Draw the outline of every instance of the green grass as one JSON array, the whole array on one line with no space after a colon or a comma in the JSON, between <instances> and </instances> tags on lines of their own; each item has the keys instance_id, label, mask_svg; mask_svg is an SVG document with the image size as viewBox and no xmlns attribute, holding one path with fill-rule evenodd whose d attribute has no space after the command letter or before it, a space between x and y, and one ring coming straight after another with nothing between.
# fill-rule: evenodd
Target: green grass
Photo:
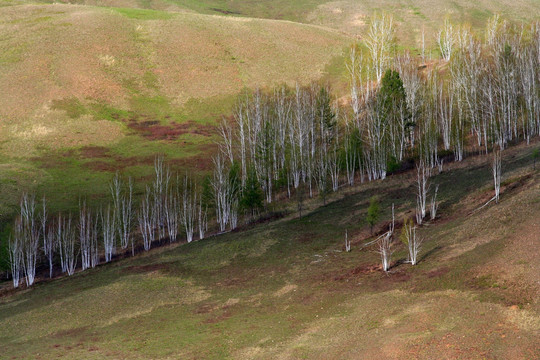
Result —
<instances>
[{"instance_id":1,"label":"green grass","mask_svg":"<svg viewBox=\"0 0 540 360\"><path fill-rule=\"evenodd\" d=\"M144 9L124 8L114 8L114 10L123 15L131 19L140 20L167 20L173 18L174 14L169 12Z\"/></svg>"}]
</instances>

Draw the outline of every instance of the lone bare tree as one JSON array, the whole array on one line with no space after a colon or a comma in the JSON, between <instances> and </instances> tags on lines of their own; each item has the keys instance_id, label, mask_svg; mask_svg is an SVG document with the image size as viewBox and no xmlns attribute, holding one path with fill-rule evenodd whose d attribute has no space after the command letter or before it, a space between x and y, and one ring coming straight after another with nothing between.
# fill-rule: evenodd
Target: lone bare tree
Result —
<instances>
[{"instance_id":1,"label":"lone bare tree","mask_svg":"<svg viewBox=\"0 0 540 360\"><path fill-rule=\"evenodd\" d=\"M391 261L391 256L393 252L392 245L392 232L388 231L379 237L377 241L378 251L381 257L382 267L383 271L387 272L389 270Z\"/></svg>"},{"instance_id":2,"label":"lone bare tree","mask_svg":"<svg viewBox=\"0 0 540 360\"><path fill-rule=\"evenodd\" d=\"M346 229L345 238L345 250L346 252L350 252L351 250L351 244L349 239L348 238L348 233Z\"/></svg>"},{"instance_id":3,"label":"lone bare tree","mask_svg":"<svg viewBox=\"0 0 540 360\"><path fill-rule=\"evenodd\" d=\"M418 255L421 249L422 240L416 236L416 228L413 223L412 219L407 219L404 223L402 230L401 239L403 243L407 246L408 252L408 260L412 265L416 265L418 261Z\"/></svg>"},{"instance_id":4,"label":"lone bare tree","mask_svg":"<svg viewBox=\"0 0 540 360\"><path fill-rule=\"evenodd\" d=\"M392 221L387 232L380 236L377 240L378 252L381 257L382 267L383 271L387 272L390 268L391 262L391 257L394 251L393 248L393 237L395 224L394 211L394 204L392 204Z\"/></svg>"}]
</instances>

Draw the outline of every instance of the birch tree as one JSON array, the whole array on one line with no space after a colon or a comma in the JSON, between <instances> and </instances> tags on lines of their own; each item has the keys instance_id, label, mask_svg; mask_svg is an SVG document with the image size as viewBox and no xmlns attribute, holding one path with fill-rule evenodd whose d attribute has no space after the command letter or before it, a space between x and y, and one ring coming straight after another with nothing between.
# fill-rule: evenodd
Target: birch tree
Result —
<instances>
[{"instance_id":1,"label":"birch tree","mask_svg":"<svg viewBox=\"0 0 540 360\"><path fill-rule=\"evenodd\" d=\"M181 211L179 201L178 183L175 188L170 189L166 198L166 206L164 207L165 219L168 233L169 241L174 243L177 239L178 232L181 215Z\"/></svg>"},{"instance_id":2,"label":"birch tree","mask_svg":"<svg viewBox=\"0 0 540 360\"><path fill-rule=\"evenodd\" d=\"M43 251L47 259L48 264L49 268L49 278L52 278L53 274L53 266L54 252L57 246L56 238L55 236L54 225L50 225L43 234Z\"/></svg>"},{"instance_id":3,"label":"birch tree","mask_svg":"<svg viewBox=\"0 0 540 360\"><path fill-rule=\"evenodd\" d=\"M202 193L200 197L199 195L198 217L198 222L199 238L200 240L204 239L206 233L208 229L208 211L206 207L203 207L203 204Z\"/></svg>"},{"instance_id":4,"label":"birch tree","mask_svg":"<svg viewBox=\"0 0 540 360\"><path fill-rule=\"evenodd\" d=\"M154 225L152 212L151 195L151 191L147 185L144 197L141 204L138 214L138 221L139 231L142 237L144 250L147 251L151 248L151 245L154 240Z\"/></svg>"},{"instance_id":5,"label":"birch tree","mask_svg":"<svg viewBox=\"0 0 540 360\"><path fill-rule=\"evenodd\" d=\"M380 82L385 70L389 67L391 58L390 56L392 48L394 44L394 29L393 16L386 14L379 16L375 15L371 20L365 41L370 53L371 62L377 82Z\"/></svg>"},{"instance_id":6,"label":"birch tree","mask_svg":"<svg viewBox=\"0 0 540 360\"><path fill-rule=\"evenodd\" d=\"M81 265L83 271L91 267L92 257L92 245L91 233L93 229L92 220L90 212L87 208L84 201L79 204L79 239L81 259Z\"/></svg>"},{"instance_id":7,"label":"birch tree","mask_svg":"<svg viewBox=\"0 0 540 360\"><path fill-rule=\"evenodd\" d=\"M106 209L101 211L101 216L102 232L104 248L105 260L106 263L111 261L113 256L116 251L116 243L115 239L116 225L115 227L116 218L111 210L111 206L107 205Z\"/></svg>"},{"instance_id":8,"label":"birch tree","mask_svg":"<svg viewBox=\"0 0 540 360\"><path fill-rule=\"evenodd\" d=\"M23 256L22 261L26 284L28 286L33 285L35 278L36 264L38 256L38 252L40 239L40 226L35 211L35 197L24 192L20 204L20 223L15 226L20 228L20 234L22 246L22 252Z\"/></svg>"},{"instance_id":9,"label":"birch tree","mask_svg":"<svg viewBox=\"0 0 540 360\"><path fill-rule=\"evenodd\" d=\"M403 242L406 246L408 251L408 261L413 266L417 264L418 260L418 255L421 249L422 242L421 238L417 237L416 232L416 228L413 223L412 219L407 219L409 220L405 220L404 225L402 229L401 238Z\"/></svg>"},{"instance_id":10,"label":"birch tree","mask_svg":"<svg viewBox=\"0 0 540 360\"><path fill-rule=\"evenodd\" d=\"M197 206L198 202L197 198L197 194L193 186L192 180L186 175L184 178L182 193L182 221L186 235L186 239L188 243L193 242L193 236L195 227L195 223L197 215Z\"/></svg>"},{"instance_id":11,"label":"birch tree","mask_svg":"<svg viewBox=\"0 0 540 360\"><path fill-rule=\"evenodd\" d=\"M22 268L23 264L23 257L22 240L20 230L16 226L14 236L10 236L8 243L8 249L11 273L13 285L14 288L18 288L20 284L20 277L23 272Z\"/></svg>"},{"instance_id":12,"label":"birch tree","mask_svg":"<svg viewBox=\"0 0 540 360\"><path fill-rule=\"evenodd\" d=\"M421 162L417 166L417 176L416 187L417 185L416 193L417 197L416 216L416 220L418 224L422 224L423 220L426 215L426 202L427 196L429 189L429 178L431 174L431 170L427 167L423 161L419 161Z\"/></svg>"},{"instance_id":13,"label":"birch tree","mask_svg":"<svg viewBox=\"0 0 540 360\"><path fill-rule=\"evenodd\" d=\"M447 17L444 21L442 29L440 29L437 35L437 42L442 56L445 61L450 61L453 49L455 39L454 36L454 29Z\"/></svg>"},{"instance_id":14,"label":"birch tree","mask_svg":"<svg viewBox=\"0 0 540 360\"><path fill-rule=\"evenodd\" d=\"M501 180L502 170L502 161L501 150L497 149L493 151L492 168L492 173L493 177L495 194L494 198L497 204L499 200Z\"/></svg>"},{"instance_id":15,"label":"birch tree","mask_svg":"<svg viewBox=\"0 0 540 360\"><path fill-rule=\"evenodd\" d=\"M59 250L62 272L67 273L69 277L74 274L76 268L78 255L76 245L76 238L72 224L72 218L70 214L67 218L59 214L57 221L57 229L56 233Z\"/></svg>"}]
</instances>

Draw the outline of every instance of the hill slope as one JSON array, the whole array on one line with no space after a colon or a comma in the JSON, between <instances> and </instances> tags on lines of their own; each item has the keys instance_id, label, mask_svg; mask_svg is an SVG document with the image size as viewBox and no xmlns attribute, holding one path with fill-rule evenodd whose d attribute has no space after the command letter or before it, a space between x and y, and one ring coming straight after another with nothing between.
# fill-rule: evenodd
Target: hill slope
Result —
<instances>
[{"instance_id":1,"label":"hill slope","mask_svg":"<svg viewBox=\"0 0 540 360\"><path fill-rule=\"evenodd\" d=\"M454 23L466 22L477 28L483 27L487 18L495 14L499 14L513 21L528 21L537 19L540 8L537 0L528 0L512 1L508 0L496 1L482 0L473 2L466 0L414 0L406 1L384 0L340 0L336 1L318 0L253 0L235 1L213 0L62 0L39 0L46 3L57 2L104 6L112 6L175 11L186 10L199 13L275 19L283 19L326 26L354 35L362 35L365 29L365 25L373 13L382 11L393 14L401 30L396 34L410 45L419 45L422 26L426 28L426 41L431 42L435 36L436 32L445 16L449 16Z\"/></svg>"},{"instance_id":2,"label":"hill slope","mask_svg":"<svg viewBox=\"0 0 540 360\"><path fill-rule=\"evenodd\" d=\"M124 260L67 278L41 283L29 290L0 298L0 352L10 357L73 358L156 358L312 359L493 358L518 359L539 357L540 323L539 280L540 172L532 170L529 146L505 150L501 202L476 211L492 194L489 166L484 157L470 158L459 164L451 164L443 173L433 177L432 182L440 185L440 218L419 230L425 241L420 263L415 267L397 262L388 275L380 272L378 255L361 245L369 239L369 230L363 221L371 194L380 194L384 220L389 220L391 203L395 203L397 220L411 215L414 204L413 173L408 173L350 189L329 205L316 209L302 219L292 218L185 245L162 248L132 259ZM343 253L343 234L346 227L353 239L353 252ZM405 259L405 250L398 245L393 260ZM376 230L384 230L382 222Z\"/></svg>"},{"instance_id":3,"label":"hill slope","mask_svg":"<svg viewBox=\"0 0 540 360\"><path fill-rule=\"evenodd\" d=\"M2 39L0 46L0 91L4 94L0 100L0 116L2 120L2 133L17 139L24 130L36 135L55 132L45 124L53 118L59 123L59 114L55 113L55 101L76 99L81 102L104 102L113 107L125 109L136 108L134 97L163 98L168 106L183 106L191 99L204 99L236 94L244 87L269 86L283 82L306 82L320 78L326 65L334 57L340 55L348 40L336 33L311 26L278 21L232 18L184 13L178 13L125 9L110 9L68 5L38 6L30 5L0 8L0 32ZM23 129L22 122L29 122L35 127L44 127L48 129L34 130Z\"/></svg>"},{"instance_id":4,"label":"hill slope","mask_svg":"<svg viewBox=\"0 0 540 360\"><path fill-rule=\"evenodd\" d=\"M236 96L243 88L268 87L282 83L306 83L321 78L333 59L340 58L350 40L335 31L313 26L282 21L227 17L189 13L55 4L51 5L25 5L0 7L0 155L0 195L3 199L0 210L4 216L17 201L12 188L55 187L63 194L99 193L108 179L102 172L113 172L124 164L139 165L151 163L156 152L189 163L199 162L188 159L207 153L212 146L215 123L230 112ZM130 174L136 177L143 176L145 169L134 169ZM92 146L89 152L83 149Z\"/></svg>"}]
</instances>

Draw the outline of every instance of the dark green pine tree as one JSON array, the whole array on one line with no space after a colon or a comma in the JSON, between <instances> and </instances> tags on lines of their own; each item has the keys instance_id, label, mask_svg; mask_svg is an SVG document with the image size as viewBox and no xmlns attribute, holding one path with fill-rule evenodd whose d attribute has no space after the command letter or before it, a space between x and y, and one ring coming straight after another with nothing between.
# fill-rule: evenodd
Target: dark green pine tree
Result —
<instances>
[{"instance_id":1,"label":"dark green pine tree","mask_svg":"<svg viewBox=\"0 0 540 360\"><path fill-rule=\"evenodd\" d=\"M383 106L383 110L387 118L394 116L397 109L399 109L399 103L406 101L406 95L403 83L398 72L394 70L389 69L385 73L382 79L381 84L381 88L379 92L380 100Z\"/></svg>"},{"instance_id":2,"label":"dark green pine tree","mask_svg":"<svg viewBox=\"0 0 540 360\"><path fill-rule=\"evenodd\" d=\"M242 195L240 204L242 208L250 212L252 219L255 215L256 211L263 207L263 198L264 196L259 182L257 178L256 173L253 167L250 167L248 171L245 184Z\"/></svg>"},{"instance_id":3,"label":"dark green pine tree","mask_svg":"<svg viewBox=\"0 0 540 360\"><path fill-rule=\"evenodd\" d=\"M325 125L326 129L331 130L335 127L336 123L336 116L331 107L331 100L330 95L327 89L323 86L322 86L317 97L317 108L319 113L318 115L322 117L322 123Z\"/></svg>"}]
</instances>

